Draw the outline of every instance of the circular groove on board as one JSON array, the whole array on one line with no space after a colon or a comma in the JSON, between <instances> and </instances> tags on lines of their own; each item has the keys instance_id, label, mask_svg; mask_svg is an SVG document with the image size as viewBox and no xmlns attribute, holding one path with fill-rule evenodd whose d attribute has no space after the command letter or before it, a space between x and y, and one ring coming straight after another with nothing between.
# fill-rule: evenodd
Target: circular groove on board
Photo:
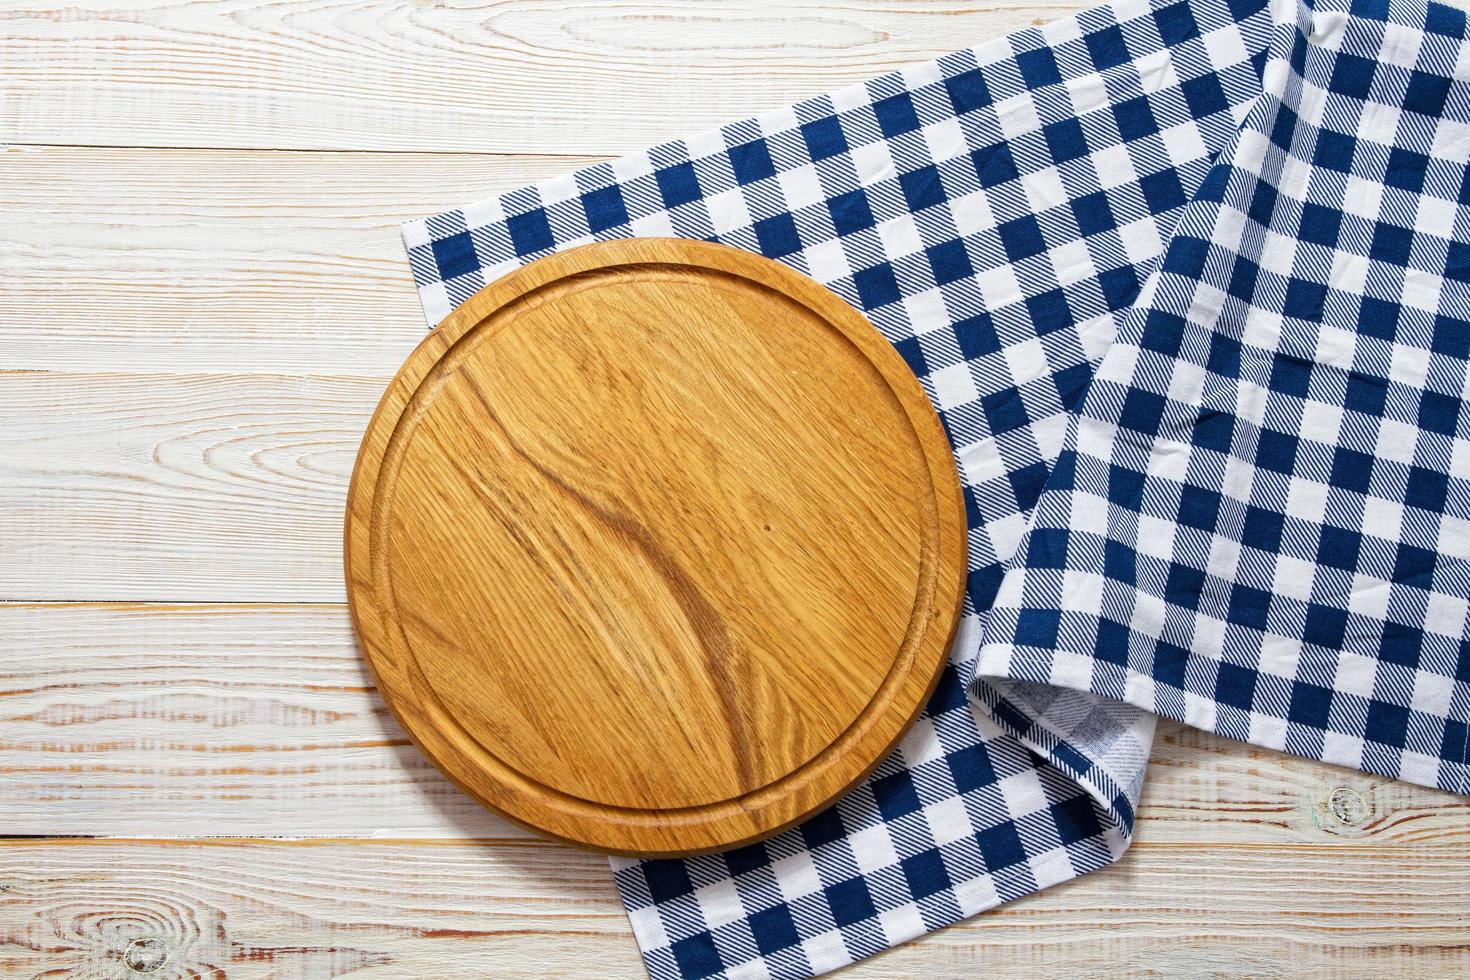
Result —
<instances>
[{"instance_id":1,"label":"circular groove on board","mask_svg":"<svg viewBox=\"0 0 1470 980\"><path fill-rule=\"evenodd\" d=\"M707 242L636 238L587 246L534 261L475 294L418 347L389 386L364 436L347 502L346 569L353 620L384 697L417 745L468 794L511 819L568 842L620 853L663 855L715 850L760 839L820 809L872 770L915 718L938 679L958 615L965 570L965 518L950 445L921 387L889 343L852 307L815 282L763 257Z\"/></svg>"}]
</instances>

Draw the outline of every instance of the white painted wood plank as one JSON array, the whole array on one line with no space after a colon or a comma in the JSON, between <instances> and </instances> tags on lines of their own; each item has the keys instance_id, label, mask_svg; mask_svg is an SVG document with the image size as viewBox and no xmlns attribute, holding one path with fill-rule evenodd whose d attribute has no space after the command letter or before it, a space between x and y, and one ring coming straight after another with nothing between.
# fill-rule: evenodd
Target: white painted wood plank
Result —
<instances>
[{"instance_id":1,"label":"white painted wood plank","mask_svg":"<svg viewBox=\"0 0 1470 980\"><path fill-rule=\"evenodd\" d=\"M483 810L440 775L408 741L374 690L344 606L214 607L29 606L0 605L0 834L118 835L143 837L248 836L524 837L526 833Z\"/></svg>"},{"instance_id":2,"label":"white painted wood plank","mask_svg":"<svg viewBox=\"0 0 1470 980\"><path fill-rule=\"evenodd\" d=\"M9 975L127 976L123 957L150 958L165 976L413 978L479 976L640 977L635 943L600 857L549 844L467 845L61 842L0 844L0 970ZM1139 845L1119 864L1002 907L849 968L847 977L988 976L1025 978L1146 976L1450 977L1470 972L1470 879L1463 873L1468 852L1421 848L1205 847L1186 845Z\"/></svg>"},{"instance_id":3,"label":"white painted wood plank","mask_svg":"<svg viewBox=\"0 0 1470 980\"><path fill-rule=\"evenodd\" d=\"M362 430L385 384L384 380L220 375L68 374L25 372L0 374L0 599L112 599L342 601L341 524L346 487Z\"/></svg>"},{"instance_id":4,"label":"white painted wood plank","mask_svg":"<svg viewBox=\"0 0 1470 980\"><path fill-rule=\"evenodd\" d=\"M125 967L128 957L151 964L168 959L154 975L166 977L291 978L428 978L572 975L642 976L637 947L615 893L605 857L550 844L448 845L73 843L0 843L0 976L51 975L99 980L137 976Z\"/></svg>"},{"instance_id":5,"label":"white painted wood plank","mask_svg":"<svg viewBox=\"0 0 1470 980\"><path fill-rule=\"evenodd\" d=\"M18 0L0 14L0 129L11 142L129 146L615 153L713 126L1061 16L1086 4L1001 0L977 7L955 0L770 2L766 0L416 0L79 0Z\"/></svg>"},{"instance_id":6,"label":"white painted wood plank","mask_svg":"<svg viewBox=\"0 0 1470 980\"><path fill-rule=\"evenodd\" d=\"M182 838L223 834L302 837L497 838L526 836L474 804L438 774L409 743L380 701L354 644L345 608L338 606L8 606L0 613L0 835L32 833ZM1451 848L1470 847L1470 799L1259 750L1167 722L1162 722L1137 829L1141 843L1409 844Z\"/></svg>"},{"instance_id":7,"label":"white painted wood plank","mask_svg":"<svg viewBox=\"0 0 1470 980\"><path fill-rule=\"evenodd\" d=\"M597 158L421 154L321 153L12 147L0 152L0 364L10 370L202 372L390 376L425 330L398 229L401 221L455 207L593 162Z\"/></svg>"}]
</instances>

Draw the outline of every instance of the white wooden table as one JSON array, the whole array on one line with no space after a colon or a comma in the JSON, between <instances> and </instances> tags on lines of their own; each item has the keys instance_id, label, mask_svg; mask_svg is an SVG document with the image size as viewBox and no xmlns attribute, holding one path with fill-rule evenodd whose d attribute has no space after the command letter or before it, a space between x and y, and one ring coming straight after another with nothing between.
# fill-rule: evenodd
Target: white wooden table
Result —
<instances>
[{"instance_id":1,"label":"white wooden table","mask_svg":"<svg viewBox=\"0 0 1470 980\"><path fill-rule=\"evenodd\" d=\"M756 0L8 0L0 12L0 328L0 976L311 977L640 976L638 954L602 858L533 839L470 804L418 756L376 697L352 642L340 570L340 515L355 445L386 379L424 332L395 223L1074 11L1066 0L826 0L776 5ZM1470 800L1278 755L1162 724L1133 849L1121 863L853 967L856 976L1374 975L1470 976Z\"/></svg>"}]
</instances>

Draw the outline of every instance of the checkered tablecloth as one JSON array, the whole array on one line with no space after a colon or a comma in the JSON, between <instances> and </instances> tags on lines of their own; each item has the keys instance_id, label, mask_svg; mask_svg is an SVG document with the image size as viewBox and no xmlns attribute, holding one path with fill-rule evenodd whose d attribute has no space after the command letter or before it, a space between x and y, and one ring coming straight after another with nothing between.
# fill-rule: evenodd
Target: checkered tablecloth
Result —
<instances>
[{"instance_id":1,"label":"checkered tablecloth","mask_svg":"<svg viewBox=\"0 0 1470 980\"><path fill-rule=\"evenodd\" d=\"M765 254L812 276L864 312L911 365L946 425L962 477L969 522L970 573L965 618L936 696L901 746L859 789L802 826L742 850L678 861L613 861L615 877L652 977L807 977L1116 860L1127 848L1157 712L1241 738L1465 792L1468 649L1464 640L1470 580L1470 412L1460 419L1470 347L1469 85L1464 16L1448 7L1396 0L1324 0L1313 8L1282 0L1138 0L1096 9L793 106L404 226L425 315L432 324L491 280L536 257L597 239L660 234L715 240Z\"/></svg>"}]
</instances>

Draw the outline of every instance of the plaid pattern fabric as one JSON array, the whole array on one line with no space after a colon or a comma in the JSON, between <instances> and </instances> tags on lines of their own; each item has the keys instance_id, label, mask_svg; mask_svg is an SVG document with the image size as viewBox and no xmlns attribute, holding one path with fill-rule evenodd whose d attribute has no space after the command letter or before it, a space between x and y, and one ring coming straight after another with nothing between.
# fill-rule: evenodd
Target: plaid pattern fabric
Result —
<instances>
[{"instance_id":1,"label":"plaid pattern fabric","mask_svg":"<svg viewBox=\"0 0 1470 980\"><path fill-rule=\"evenodd\" d=\"M986 716L974 714L955 666L950 666L924 715L901 745L864 784L800 827L759 843L725 853L679 860L636 861L613 858L615 878L651 977L806 977L828 971L1007 901L1108 864L1124 852L1132 802L1119 795L1116 808L1101 808L1096 790L1090 792ZM1086 702L1094 723L1109 740L1131 743L1140 774L1147 746L1114 704L1095 711L1096 700L1072 691L1059 694Z\"/></svg>"},{"instance_id":2,"label":"plaid pattern fabric","mask_svg":"<svg viewBox=\"0 0 1470 980\"><path fill-rule=\"evenodd\" d=\"M678 861L613 861L615 877L652 977L804 977L819 973L1117 859L1127 846L1152 736L1152 715L1052 674L1044 646L1026 671L1014 629L1036 615L1014 602L986 627L999 588L1033 597L1020 564L1006 573L1042 492L1058 492L1059 453L1077 454L1075 416L1097 366L1145 297L1155 297L1165 247L1236 143L1241 126L1258 114L1269 60L1296 11L1272 14L1261 0L1128 0L685 140L674 142L404 226L405 242L427 318L434 323L488 282L536 257L598 239L666 234L714 240L764 254L813 277L862 310L904 356L936 407L954 446L967 504L970 568L966 614L937 694L910 734L864 785L807 823L750 848Z\"/></svg>"},{"instance_id":3,"label":"plaid pattern fabric","mask_svg":"<svg viewBox=\"0 0 1470 980\"><path fill-rule=\"evenodd\" d=\"M1351 0L1350 15L1336 1L1293 10L1276 31L1262 93L1183 215L1161 265L1126 318L1081 403L1025 539L988 618L979 671L1088 690L1239 739L1422 784L1469 794L1470 624L1470 379L1470 57L1462 12L1397 0Z\"/></svg>"}]
</instances>

